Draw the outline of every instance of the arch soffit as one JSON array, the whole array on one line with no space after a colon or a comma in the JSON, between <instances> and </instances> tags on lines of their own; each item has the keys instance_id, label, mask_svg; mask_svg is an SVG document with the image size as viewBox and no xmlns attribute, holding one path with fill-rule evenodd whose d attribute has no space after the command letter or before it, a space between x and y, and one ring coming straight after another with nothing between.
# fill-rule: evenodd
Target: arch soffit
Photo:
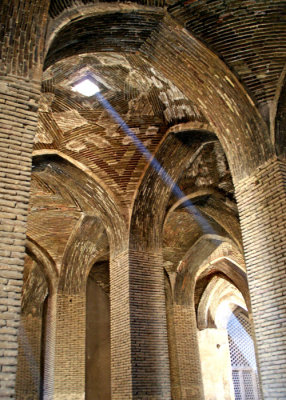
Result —
<instances>
[{"instance_id":1,"label":"arch soffit","mask_svg":"<svg viewBox=\"0 0 286 400\"><path fill-rule=\"evenodd\" d=\"M222 277L218 276L213 276L204 291L202 295L198 306L197 313L197 317L198 329L205 329L209 327L210 317L215 322L216 311L221 303L226 300L231 303L246 307L245 303L241 294L238 288L228 281Z\"/></svg>"},{"instance_id":2,"label":"arch soffit","mask_svg":"<svg viewBox=\"0 0 286 400\"><path fill-rule=\"evenodd\" d=\"M107 5L100 3L95 5L66 10L57 18L50 22L47 44L47 56L52 44L68 25L91 16L119 12L129 13L137 11L144 15L144 10L148 12L159 13L162 18L158 29L152 30L152 40L150 39L151 31L148 39L138 47L142 57L169 79L202 111L219 138L227 156L232 173L234 181L239 180L250 175L257 167L269 159L273 154L274 150L268 132L267 126L253 102L241 84L224 63L210 50L179 25L168 15L163 16L164 12L159 8L140 6L131 3L130 7L119 3ZM257 147L257 141L261 142L262 146ZM180 54L175 50L180 47ZM167 57L170 62L165 62ZM64 59L64 52L61 52ZM111 35L108 30L107 35ZM176 42L176 46L171 45Z\"/></svg>"},{"instance_id":3,"label":"arch soffit","mask_svg":"<svg viewBox=\"0 0 286 400\"><path fill-rule=\"evenodd\" d=\"M158 144L153 156L151 160L146 163L145 167L138 182L137 189L134 194L132 204L132 210L141 186L144 185L144 178L150 168L152 171L152 166L151 164L153 159L157 159L159 163L161 162L160 157L160 150L170 135L174 135L189 132L191 137L192 131L206 133L210 133L210 135L213 135L213 138L208 141L202 142L201 146L197 150L189 161L190 165L201 151L205 145L213 141L218 140L215 133L212 133L211 127L209 124L199 121L189 121L189 122L177 124L172 126L168 128L164 135Z\"/></svg>"},{"instance_id":4,"label":"arch soffit","mask_svg":"<svg viewBox=\"0 0 286 400\"><path fill-rule=\"evenodd\" d=\"M88 275L95 261L108 254L109 246L107 235L101 220L94 216L82 215L69 239L65 249L59 283L59 291L71 294L79 293L84 291Z\"/></svg>"},{"instance_id":5,"label":"arch soffit","mask_svg":"<svg viewBox=\"0 0 286 400\"><path fill-rule=\"evenodd\" d=\"M178 266L174 286L174 298L179 302L183 301L192 302L191 298L194 294L196 282L205 275L208 271L215 272L221 272L234 282L245 298L247 305L249 305L248 287L243 256L232 241L226 238L215 235L203 235L192 247L186 254ZM208 241L208 251L209 255L201 257L203 249ZM189 265L193 266L190 271ZM232 274L230 277L230 270Z\"/></svg>"},{"instance_id":6,"label":"arch soffit","mask_svg":"<svg viewBox=\"0 0 286 400\"><path fill-rule=\"evenodd\" d=\"M234 241L240 250L243 251L242 242L240 230L240 225L238 219L225 204L221 200L221 195L215 188L211 187L202 188L192 193L187 195L176 202L170 207L165 218L165 223L169 216L179 208L189 201L195 200L197 198L203 196L212 196L212 204L210 204L206 207L202 207L198 206L198 209L203 216L209 217L212 219L229 234L230 238ZM218 205L220 209L220 213L215 212Z\"/></svg>"},{"instance_id":7,"label":"arch soffit","mask_svg":"<svg viewBox=\"0 0 286 400\"><path fill-rule=\"evenodd\" d=\"M50 294L53 294L56 290L58 282L59 277L59 273L55 263L53 259L46 249L42 247L34 240L31 237L27 236L26 243L26 249L28 254L39 263L45 276L47 281Z\"/></svg>"},{"instance_id":8,"label":"arch soffit","mask_svg":"<svg viewBox=\"0 0 286 400\"><path fill-rule=\"evenodd\" d=\"M158 232L163 228L163 225L169 212L166 208L169 197L171 193L171 187L167 188L162 179L154 169L152 165L153 158L157 160L167 174L170 175L175 184L179 176L189 164L193 162L202 150L205 145L218 140L215 135L209 130L210 126L199 121L192 121L185 123L177 124L168 129L158 145L152 160L147 163L138 183L137 190L135 191L132 203L131 228L132 230L132 221L137 220L137 225L141 218L154 219L153 215L148 215L148 213L152 214L156 214L156 225L154 220L145 227L148 231L152 228ZM185 152L183 159L175 163L172 161L176 160L181 148L183 147L183 142L178 146L173 142L172 137L176 140L176 134L187 134L191 143L192 137L192 131L197 135L200 131L202 135L201 143ZM146 198L142 193L148 193L148 202L153 206L145 207L145 213L138 213L146 204ZM158 212L156 213L156 207L158 207ZM197 141L197 136L194 141Z\"/></svg>"},{"instance_id":9,"label":"arch soffit","mask_svg":"<svg viewBox=\"0 0 286 400\"><path fill-rule=\"evenodd\" d=\"M87 166L80 162L76 160L72 157L66 154L61 151L54 149L43 149L39 150L34 150L32 154L32 158L39 156L51 156L55 155L67 161L81 171L94 180L108 195L117 206L120 209L120 205L123 201L116 195L114 193L106 184L106 183L90 170ZM121 210L123 215L126 210Z\"/></svg>"},{"instance_id":10,"label":"arch soffit","mask_svg":"<svg viewBox=\"0 0 286 400\"><path fill-rule=\"evenodd\" d=\"M110 238L110 244L113 250L119 242L122 243L127 236L127 228L126 213L118 203L118 199L114 195L99 179L84 166L81 163L77 162L72 158L59 151L41 150L33 152L33 157L40 156L58 156L60 161L61 159L67 162L69 166L75 169L75 172L82 174L82 176L90 179L89 184L93 183L94 187L88 189L92 189L92 197L88 196L92 202L92 206L90 209L84 210L86 214L98 215L105 227L106 231ZM82 185L76 185L74 196L77 197L76 194L86 190ZM65 185L68 176L72 177L70 173L65 175ZM115 225L119 228L116 230L114 229ZM116 220L117 224L114 224L114 220ZM80 180L84 182L84 179ZM68 190L71 190L70 186Z\"/></svg>"},{"instance_id":11,"label":"arch soffit","mask_svg":"<svg viewBox=\"0 0 286 400\"><path fill-rule=\"evenodd\" d=\"M101 3L81 5L80 6L74 5L73 7L66 9L59 15L55 18L49 20L46 37L45 46L45 55L47 55L49 49L52 43L55 38L65 26L73 22L77 21L93 16L99 16L104 14L111 13L110 14L118 12L127 13L136 12L152 11L164 15L164 12L162 8L156 7L151 6L141 5L137 3L124 3L112 2L110 3Z\"/></svg>"},{"instance_id":12,"label":"arch soffit","mask_svg":"<svg viewBox=\"0 0 286 400\"><path fill-rule=\"evenodd\" d=\"M151 246L159 246L161 239L161 233L166 215L167 209L167 203L172 190L180 175L190 163L191 164L206 144L217 140L215 135L203 129L195 129L191 131L184 131L182 124L180 124L179 136L176 135L176 130L172 129L167 132L155 154L156 160L160 164L162 173L168 181L171 177L172 183L167 185L163 179L153 167L150 162L142 177L134 198L131 218L130 229L134 237L141 232L146 232L144 236ZM183 134L186 134L186 141L182 140ZM186 125L189 129L191 125ZM193 126L197 126L196 122ZM143 244L141 239L141 245Z\"/></svg>"}]
</instances>

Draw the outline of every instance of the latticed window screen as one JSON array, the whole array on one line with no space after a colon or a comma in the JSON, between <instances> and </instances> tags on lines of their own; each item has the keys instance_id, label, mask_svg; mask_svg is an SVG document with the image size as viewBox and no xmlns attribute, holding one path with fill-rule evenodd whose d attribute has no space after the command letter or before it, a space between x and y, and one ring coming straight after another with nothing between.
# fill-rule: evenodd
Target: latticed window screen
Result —
<instances>
[{"instance_id":1,"label":"latticed window screen","mask_svg":"<svg viewBox=\"0 0 286 400\"><path fill-rule=\"evenodd\" d=\"M255 354L253 341L251 337L251 329L249 321L246 315L242 312L236 311L231 316L227 325L230 352L232 369L232 374L235 396L235 400L260 400L260 392L258 382Z\"/></svg>"}]
</instances>

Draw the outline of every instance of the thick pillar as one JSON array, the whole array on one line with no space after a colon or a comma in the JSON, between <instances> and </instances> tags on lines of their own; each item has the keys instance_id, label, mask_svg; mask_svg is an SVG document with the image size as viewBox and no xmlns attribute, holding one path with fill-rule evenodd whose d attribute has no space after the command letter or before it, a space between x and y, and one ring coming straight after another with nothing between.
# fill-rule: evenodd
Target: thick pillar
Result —
<instances>
[{"instance_id":1,"label":"thick pillar","mask_svg":"<svg viewBox=\"0 0 286 400\"><path fill-rule=\"evenodd\" d=\"M1 30L0 37L0 182L0 307L1 312L0 323L0 397L10 399L15 397L15 388L17 357L17 339L19 326L21 297L19 291L23 283L22 275L24 262L26 222L29 196L33 139L37 128L37 106L39 101L45 27L46 23L49 1L33 2L26 0L1 0L0 5Z\"/></svg>"},{"instance_id":2,"label":"thick pillar","mask_svg":"<svg viewBox=\"0 0 286 400\"><path fill-rule=\"evenodd\" d=\"M163 261L160 253L136 250L129 250L114 258L111 263L111 347L112 369L112 399L138 399L166 400L171 399L168 345L164 287Z\"/></svg>"},{"instance_id":3,"label":"thick pillar","mask_svg":"<svg viewBox=\"0 0 286 400\"><path fill-rule=\"evenodd\" d=\"M115 257L111 257L110 266L110 296L111 342L111 392L113 400L127 399L126 400L132 399L132 382L131 359L131 337L130 320L129 297L129 262L128 251L125 251Z\"/></svg>"},{"instance_id":4,"label":"thick pillar","mask_svg":"<svg viewBox=\"0 0 286 400\"><path fill-rule=\"evenodd\" d=\"M37 400L40 398L41 382L41 374L40 374L42 350L42 315L35 315L30 314L21 316L20 326L18 360L18 369L16 387L16 400Z\"/></svg>"},{"instance_id":5,"label":"thick pillar","mask_svg":"<svg viewBox=\"0 0 286 400\"><path fill-rule=\"evenodd\" d=\"M179 370L179 364L177 355L176 340L176 333L174 320L173 303L173 298L171 284L169 279L165 278L166 305L167 321L168 341L169 353L170 371L171 387L171 391L172 399L180 400L182 399L180 379Z\"/></svg>"},{"instance_id":6,"label":"thick pillar","mask_svg":"<svg viewBox=\"0 0 286 400\"><path fill-rule=\"evenodd\" d=\"M56 331L57 309L57 293L51 293L48 297L45 319L45 328L44 337L45 341L44 346L44 382L43 399L46 400L53 399L54 389L54 372L55 374L54 365L55 361L56 341Z\"/></svg>"},{"instance_id":7,"label":"thick pillar","mask_svg":"<svg viewBox=\"0 0 286 400\"><path fill-rule=\"evenodd\" d=\"M250 294L251 300L259 366L264 399L286 399L286 301L285 297L286 281L286 163L275 158L258 168L250 177L239 182L236 186L236 194L239 210L242 231Z\"/></svg>"},{"instance_id":8,"label":"thick pillar","mask_svg":"<svg viewBox=\"0 0 286 400\"><path fill-rule=\"evenodd\" d=\"M24 79L6 76L0 78L0 239L0 308L1 312L0 331L0 398L14 396L14 391L16 375L17 355L17 338L20 318L21 296L20 292L23 284L23 272L25 252L26 225L30 186L31 164L31 158L33 143L33 138L37 128L37 105L40 93L40 84L28 82Z\"/></svg>"},{"instance_id":9,"label":"thick pillar","mask_svg":"<svg viewBox=\"0 0 286 400\"><path fill-rule=\"evenodd\" d=\"M199 400L203 400L203 387L201 369L197 331L196 317L194 304L188 304L184 305L178 304L174 304L173 310L176 339L177 357L178 361L181 391L182 400L189 400L187 399Z\"/></svg>"},{"instance_id":10,"label":"thick pillar","mask_svg":"<svg viewBox=\"0 0 286 400\"><path fill-rule=\"evenodd\" d=\"M54 362L54 385L52 398L46 392L44 400L84 400L85 396L85 354L86 332L86 293L70 295L65 293L58 293L57 298L56 327Z\"/></svg>"}]
</instances>

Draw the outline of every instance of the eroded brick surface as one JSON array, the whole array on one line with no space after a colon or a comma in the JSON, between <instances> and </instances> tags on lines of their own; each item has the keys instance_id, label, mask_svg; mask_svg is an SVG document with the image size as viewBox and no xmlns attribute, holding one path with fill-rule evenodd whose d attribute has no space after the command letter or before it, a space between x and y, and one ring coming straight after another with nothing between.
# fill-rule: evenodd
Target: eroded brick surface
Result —
<instances>
[{"instance_id":1,"label":"eroded brick surface","mask_svg":"<svg viewBox=\"0 0 286 400\"><path fill-rule=\"evenodd\" d=\"M86 283L91 270L98 286L110 299L112 399L203 399L203 392L196 327L216 329L215 313L223 297L239 299L253 316L264 399L285 399L285 309L284 305L285 269L285 142L285 4L281 1L190 1L186 3L158 0L111 3L92 0L13 1L3 0L0 6L0 285L0 398L15 398L16 365L18 360L16 399L36 399L43 389L45 400L85 399L86 393ZM94 97L87 98L72 91L72 85L87 73L94 74L104 96L161 165L154 170L120 125ZM172 192L175 182L183 193L178 198ZM249 291L244 267L243 247L246 261ZM24 265L26 231L28 256Z\"/></svg>"},{"instance_id":2,"label":"eroded brick surface","mask_svg":"<svg viewBox=\"0 0 286 400\"><path fill-rule=\"evenodd\" d=\"M286 201L285 192L285 180L286 174L285 163L276 158L259 168L249 179L242 182L236 188L242 231L252 307L263 391L265 399L283 399L285 395L285 342L284 338L285 326L285 303L283 295L285 286L285 229L286 225L285 216Z\"/></svg>"}]
</instances>

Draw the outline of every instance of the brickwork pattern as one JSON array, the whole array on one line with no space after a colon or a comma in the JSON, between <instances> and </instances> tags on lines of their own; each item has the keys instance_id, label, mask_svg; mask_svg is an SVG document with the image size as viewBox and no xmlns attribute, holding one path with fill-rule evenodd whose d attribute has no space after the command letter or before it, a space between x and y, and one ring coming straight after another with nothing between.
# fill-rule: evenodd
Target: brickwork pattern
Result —
<instances>
[{"instance_id":1,"label":"brickwork pattern","mask_svg":"<svg viewBox=\"0 0 286 400\"><path fill-rule=\"evenodd\" d=\"M170 282L165 274L165 283L166 305L167 324L168 338L169 356L170 368L171 390L172 399L180 400L182 399L181 392L179 369L176 344L176 336L174 319L173 306L173 300L172 291L171 287Z\"/></svg>"},{"instance_id":2,"label":"brickwork pattern","mask_svg":"<svg viewBox=\"0 0 286 400\"><path fill-rule=\"evenodd\" d=\"M49 295L47 303L45 330L44 335L45 335L44 354L44 397L43 395L44 400L50 400L54 398L54 376L55 370L54 365L55 361L56 341L56 331L57 295L53 294Z\"/></svg>"},{"instance_id":3,"label":"brickwork pattern","mask_svg":"<svg viewBox=\"0 0 286 400\"><path fill-rule=\"evenodd\" d=\"M270 102L275 93L277 82L284 65L285 55L285 24L281 23L280 15L284 14L286 10L284 1L278 0L274 2L263 0L253 2L243 1L226 3L222 0L211 2L203 0L187 3L184 8L179 3L175 3L169 7L170 14L179 21L198 38L212 47L237 74L252 95L254 100L261 106ZM265 44L265 37L272 42L271 46ZM274 46L276 51L272 52ZM247 38L245 33L247 30Z\"/></svg>"},{"instance_id":4,"label":"brickwork pattern","mask_svg":"<svg viewBox=\"0 0 286 400\"><path fill-rule=\"evenodd\" d=\"M54 373L54 392L51 398L45 397L45 400L84 400L85 394L85 350L86 328L86 300L85 295L72 295L58 294L57 299L56 332L55 352Z\"/></svg>"},{"instance_id":5,"label":"brickwork pattern","mask_svg":"<svg viewBox=\"0 0 286 400\"><path fill-rule=\"evenodd\" d=\"M201 367L199 352L196 322L196 318L194 305L182 305L174 304L173 309L175 331L176 333L176 342L179 370L182 398L184 400L192 399L197 400L202 400L203 398Z\"/></svg>"},{"instance_id":6,"label":"brickwork pattern","mask_svg":"<svg viewBox=\"0 0 286 400\"><path fill-rule=\"evenodd\" d=\"M130 273L130 310L131 332L131 346L133 390L133 399L143 399L166 400L171 398L170 384L169 360L167 330L166 311L164 285L163 260L161 252L130 250L129 255Z\"/></svg>"},{"instance_id":7,"label":"brickwork pattern","mask_svg":"<svg viewBox=\"0 0 286 400\"><path fill-rule=\"evenodd\" d=\"M198 107L217 135L227 156L230 168L234 179L240 179L247 176L259 165L267 160L273 153L271 144L266 132L266 127L257 111L246 96L238 82L223 63L221 63L216 55L205 49L201 42L196 42L183 30L166 18L159 29L155 30L139 50L152 64L156 68L175 84L187 98L193 101ZM254 150L259 140L263 143L258 152ZM237 148L233 152L233 146ZM178 53L178 46L181 47Z\"/></svg>"},{"instance_id":8,"label":"brickwork pattern","mask_svg":"<svg viewBox=\"0 0 286 400\"><path fill-rule=\"evenodd\" d=\"M49 13L52 18L54 18L62 13L64 10L69 8L73 10L73 9L77 9L79 3L75 0L51 0L50 5ZM143 5L154 6L162 7L165 5L165 1L163 0L133 0L134 3L145 4ZM90 5L98 3L98 0L84 0L84 4L86 4Z\"/></svg>"},{"instance_id":9,"label":"brickwork pattern","mask_svg":"<svg viewBox=\"0 0 286 400\"><path fill-rule=\"evenodd\" d=\"M40 397L40 392L41 378L40 373L41 357L42 323L42 318L39 316L34 317L31 315L21 317L19 333L18 368L16 386L16 399L21 400L38 400Z\"/></svg>"},{"instance_id":10,"label":"brickwork pattern","mask_svg":"<svg viewBox=\"0 0 286 400\"><path fill-rule=\"evenodd\" d=\"M1 316L0 341L1 354L0 365L0 394L2 398L13 396L15 383L17 356L17 336L20 314L22 278L25 250L25 236L30 184L32 143L34 135L37 128L37 104L39 97L39 84L26 81L20 78L6 76L0 78L0 149L1 153L0 162L0 176L1 180L0 187L0 232L1 236L0 255L0 290L1 296L0 300Z\"/></svg>"},{"instance_id":11,"label":"brickwork pattern","mask_svg":"<svg viewBox=\"0 0 286 400\"><path fill-rule=\"evenodd\" d=\"M130 315L129 306L129 272L128 251L124 251L115 258L111 257L110 268L110 291L111 313L111 385L112 399L118 400L125 399L127 400L132 399L132 382L131 359Z\"/></svg>"},{"instance_id":12,"label":"brickwork pattern","mask_svg":"<svg viewBox=\"0 0 286 400\"><path fill-rule=\"evenodd\" d=\"M166 314L164 287L163 262L160 254L154 252L129 250L122 253L111 261L110 277L111 291L111 349L112 399L143 399L166 400L171 398L170 389L169 357L168 350Z\"/></svg>"},{"instance_id":13,"label":"brickwork pattern","mask_svg":"<svg viewBox=\"0 0 286 400\"><path fill-rule=\"evenodd\" d=\"M41 80L44 32L49 1L2 0L0 7L0 71L3 75L0 79L0 223L1 240L0 251L0 307L2 314L0 330L0 398L14 397L14 390L17 354L17 335L19 320L27 210L30 181L32 143L37 124L37 107L39 100L40 83L29 79ZM134 13L123 15L117 10L117 27L112 30L113 19L106 15L88 18L90 35L85 33L79 20L75 25L83 41L63 43L69 55L83 51L82 43L86 41L90 50L120 51L124 49L136 51L137 62L144 58L141 70L154 69L156 83L158 76L170 78L175 99L180 91L203 112L203 123L208 121L220 138L229 160L231 169L237 180L246 176L272 155L272 148L264 122L239 83L217 56L192 37L167 16L161 21L162 17L153 10L140 17ZM164 189L150 196L158 181L151 185L154 175L150 174L143 189L138 213L134 213L133 223L139 227L130 229L133 249L121 253L111 261L111 298L112 390L114 399L171 399L162 258L158 250L161 238L160 226L165 210L161 200L169 195L169 189ZM285 166L277 160L237 186L237 195L239 199L248 267L255 310L254 315L265 396L270 399L282 399L286 390L280 385L285 379L285 341L282 334L285 330L285 307L282 299L285 280ZM61 294L50 303L48 311L47 343L45 377L45 400L83 400L85 387L85 295ZM175 326L181 323L183 329L176 333L178 352L182 357L181 373L184 398L200 398L199 370L190 370L190 358L198 366L194 310L190 312L179 306L174 312ZM133 167L138 164L138 154L127 150L125 173L119 165L115 180L123 193L129 182L134 193L129 192L130 198L134 199L144 166L133 175ZM79 105L63 106L61 94L54 104L56 113L73 109L77 123L85 119L87 125L96 125L94 118ZM149 124L148 142L155 151L166 127L161 119L157 124ZM53 0L50 15L55 16L75 2L69 0ZM177 164L183 164L184 152L180 151L166 167L178 171ZM98 170L106 170L105 178L110 180L109 171L115 170L113 155L109 167L99 159ZM49 63L65 55L55 44L49 56ZM107 217L107 226L117 225L119 240L121 218L115 219L112 212ZM75 40L71 24L63 29L63 39ZM94 186L91 178L84 193L94 200ZM64 136L68 125L58 114L57 120ZM55 128L44 137L46 141L57 135L60 129ZM187 338L194 352L191 356L184 353ZM95 22L104 24L103 29L92 34ZM120 112L123 102L122 95L115 97ZM100 140L95 142L96 152L103 153ZM67 187L74 176L65 175L64 183ZM48 144L43 150L54 150L53 138ZM76 143L70 156L79 151L81 143ZM153 91L149 95L158 102L158 94ZM156 214L151 225L149 209ZM267 293L267 301L262 302L261 293ZM122 159L120 142L117 158ZM166 110L157 104L156 108L162 113ZM84 142L86 153L91 143ZM141 103L137 102L136 111L141 110ZM77 107L84 112L78 117ZM189 372L185 377L182 365ZM98 130L93 137L98 140ZM157 196L159 203L152 203ZM148 111L148 101L144 100ZM43 115L43 125L47 121Z\"/></svg>"},{"instance_id":14,"label":"brickwork pattern","mask_svg":"<svg viewBox=\"0 0 286 400\"><path fill-rule=\"evenodd\" d=\"M286 341L285 337L286 327L286 305L284 296L286 281L285 269L286 257L286 242L285 238L286 232L286 164L274 158L261 167L250 177L240 182L236 189L236 194L240 215L249 285L258 355L264 399L286 399Z\"/></svg>"},{"instance_id":15,"label":"brickwork pattern","mask_svg":"<svg viewBox=\"0 0 286 400\"><path fill-rule=\"evenodd\" d=\"M15 394L15 388L17 353L17 339L20 311L20 296L25 249L25 239L27 212L30 186L31 158L33 140L37 127L37 113L40 90L40 81L41 76L44 38L43 33L47 19L48 1L35 2L16 0L12 2L8 0L3 0L0 5L1 26L0 31L0 69L1 73L0 84L0 150L1 154L0 163L0 196L1 200L0 223L1 246L0 251L0 304L1 312L0 345L1 358L0 365L0 398L12 398ZM26 29L29 20L31 29Z\"/></svg>"},{"instance_id":16,"label":"brickwork pattern","mask_svg":"<svg viewBox=\"0 0 286 400\"><path fill-rule=\"evenodd\" d=\"M43 58L44 36L45 27L47 22L48 12L49 0L43 0L40 2L32 2L28 0L2 0L0 4L0 17L1 21L0 32L0 70L4 75L9 74L15 76L19 76L27 78L39 79L41 78Z\"/></svg>"}]
</instances>

